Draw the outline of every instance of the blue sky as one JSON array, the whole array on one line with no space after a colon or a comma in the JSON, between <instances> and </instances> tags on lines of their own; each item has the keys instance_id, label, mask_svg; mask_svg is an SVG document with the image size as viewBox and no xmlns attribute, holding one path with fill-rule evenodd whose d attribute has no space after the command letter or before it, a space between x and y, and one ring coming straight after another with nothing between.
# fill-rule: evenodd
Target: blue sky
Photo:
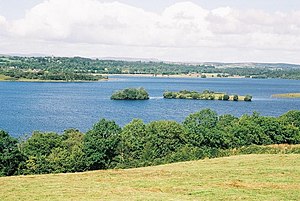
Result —
<instances>
[{"instance_id":1,"label":"blue sky","mask_svg":"<svg viewBox=\"0 0 300 201\"><path fill-rule=\"evenodd\" d=\"M121 0L117 1L102 0L0 0L0 54L9 54L13 53L30 54L38 53L48 55L69 56L104 57L130 57L155 58L163 60L182 61L213 61L236 62L246 61L265 62L279 62L300 63L300 18L300 0L191 0L187 1L171 0L153 0L149 1L133 0Z\"/></svg>"}]
</instances>

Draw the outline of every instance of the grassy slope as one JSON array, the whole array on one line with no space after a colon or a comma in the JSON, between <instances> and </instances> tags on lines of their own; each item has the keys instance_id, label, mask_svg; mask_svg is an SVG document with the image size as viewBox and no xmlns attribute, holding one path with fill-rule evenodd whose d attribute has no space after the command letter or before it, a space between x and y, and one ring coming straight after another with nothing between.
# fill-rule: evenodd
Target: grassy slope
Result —
<instances>
[{"instance_id":1,"label":"grassy slope","mask_svg":"<svg viewBox=\"0 0 300 201\"><path fill-rule=\"evenodd\" d=\"M93 200L245 200L299 200L300 196L300 154L295 154L285 155L280 154L276 155L252 155L236 156L214 159L181 163L152 167L124 170L117 170L99 171L69 174L8 177L0 178L0 200Z\"/></svg>"}]
</instances>

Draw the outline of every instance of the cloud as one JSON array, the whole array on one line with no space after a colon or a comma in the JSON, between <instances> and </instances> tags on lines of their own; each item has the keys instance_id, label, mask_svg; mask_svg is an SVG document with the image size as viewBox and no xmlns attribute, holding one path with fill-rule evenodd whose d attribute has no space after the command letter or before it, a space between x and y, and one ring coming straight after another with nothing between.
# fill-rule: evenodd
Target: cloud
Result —
<instances>
[{"instance_id":1,"label":"cloud","mask_svg":"<svg viewBox=\"0 0 300 201\"><path fill-rule=\"evenodd\" d=\"M47 43L53 53L61 52L54 47L72 47L81 52L84 45L90 53L84 53L90 56L93 49L98 51L102 48L111 49L106 47L110 46L124 50L124 56L129 55L127 48L137 54L146 50L152 52L153 57L170 58L172 53L180 56L180 52L185 54L180 57L193 60L211 58L205 51L219 52L221 50L231 51L224 54L231 58L235 58L237 52L252 55L254 59L262 50L270 51L270 55L275 52L286 51L299 52L300 40L300 11L295 11L290 13L278 12L269 13L261 10L241 10L225 7L209 10L203 8L195 3L187 2L177 3L167 8L161 13L148 12L142 9L117 2L106 3L96 0L46 0L27 11L23 19L8 21L0 15L0 34L5 33L10 38L6 41L17 41L25 47L27 43L33 44L37 51L43 50L42 46ZM225 56L220 53L213 58L222 58ZM18 47L17 42L14 43L13 47ZM216 47L219 51L213 51ZM122 53L118 50L118 55ZM151 55L148 51L146 55ZM111 50L112 55L115 52ZM194 51L191 53L186 51Z\"/></svg>"},{"instance_id":2,"label":"cloud","mask_svg":"<svg viewBox=\"0 0 300 201\"><path fill-rule=\"evenodd\" d=\"M7 26L7 22L5 18L5 17L0 15L0 37L3 33L4 35L5 30L6 32L7 27L5 26Z\"/></svg>"}]
</instances>

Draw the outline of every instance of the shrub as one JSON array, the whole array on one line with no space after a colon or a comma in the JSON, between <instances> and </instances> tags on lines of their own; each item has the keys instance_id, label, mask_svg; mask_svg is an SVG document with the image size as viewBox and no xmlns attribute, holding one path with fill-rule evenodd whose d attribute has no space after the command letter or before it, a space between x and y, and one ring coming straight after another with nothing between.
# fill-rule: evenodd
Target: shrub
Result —
<instances>
[{"instance_id":1,"label":"shrub","mask_svg":"<svg viewBox=\"0 0 300 201\"><path fill-rule=\"evenodd\" d=\"M251 95L247 95L244 97L244 101L246 101L250 102L252 100L252 96Z\"/></svg>"},{"instance_id":2,"label":"shrub","mask_svg":"<svg viewBox=\"0 0 300 201\"><path fill-rule=\"evenodd\" d=\"M233 101L238 101L239 99L238 95L234 95L233 97Z\"/></svg>"},{"instance_id":3,"label":"shrub","mask_svg":"<svg viewBox=\"0 0 300 201\"><path fill-rule=\"evenodd\" d=\"M223 96L223 100L228 101L230 99L229 95L225 94Z\"/></svg>"}]
</instances>

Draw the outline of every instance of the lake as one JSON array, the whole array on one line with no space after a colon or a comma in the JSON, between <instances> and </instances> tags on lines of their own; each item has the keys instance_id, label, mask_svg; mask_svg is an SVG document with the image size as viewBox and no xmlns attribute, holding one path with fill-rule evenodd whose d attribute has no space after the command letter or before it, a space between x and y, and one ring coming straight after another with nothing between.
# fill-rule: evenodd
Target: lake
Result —
<instances>
[{"instance_id":1,"label":"lake","mask_svg":"<svg viewBox=\"0 0 300 201\"><path fill-rule=\"evenodd\" d=\"M110 81L83 83L49 83L27 82L0 82L0 129L6 130L12 135L17 137L25 134L29 134L36 130L62 132L68 128L77 128L84 132L91 128L99 119L104 118L116 121L119 125L123 126L135 118L139 118L147 122L155 120L169 120L182 121L187 115L205 108L210 108L221 114L229 113L238 116L245 114L252 114L255 110L262 115L273 116L278 116L290 110L300 109L300 99L281 99L271 98L271 94L295 92L300 92L300 81L294 80L268 79L228 79L224 78L214 79L186 78L155 78L114 76ZM202 91L206 89L233 94L245 95L249 94L253 96L253 102L214 101L196 100L162 99L163 92L167 90L173 91L184 90L191 90ZM117 90L126 88L128 87L143 87L150 93L150 100L142 101L116 101L110 100L111 94Z\"/></svg>"}]
</instances>

